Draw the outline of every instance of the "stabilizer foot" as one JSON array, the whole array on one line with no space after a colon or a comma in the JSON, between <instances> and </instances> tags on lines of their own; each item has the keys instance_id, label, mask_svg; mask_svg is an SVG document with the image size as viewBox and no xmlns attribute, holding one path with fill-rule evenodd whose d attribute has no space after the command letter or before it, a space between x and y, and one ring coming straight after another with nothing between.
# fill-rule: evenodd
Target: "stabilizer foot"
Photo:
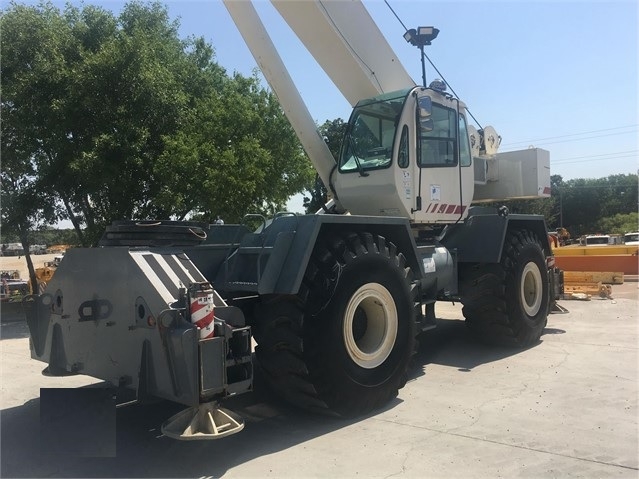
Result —
<instances>
[{"instance_id":1,"label":"stabilizer foot","mask_svg":"<svg viewBox=\"0 0 639 479\"><path fill-rule=\"evenodd\" d=\"M222 438L240 432L244 427L244 420L238 415L228 410L218 407L217 402L209 402L184 410L173 416L162 424L161 430L163 434L174 439L183 440L209 440Z\"/></svg>"},{"instance_id":2,"label":"stabilizer foot","mask_svg":"<svg viewBox=\"0 0 639 479\"><path fill-rule=\"evenodd\" d=\"M550 314L566 314L570 311L560 305L556 302L555 301L550 312Z\"/></svg>"}]
</instances>

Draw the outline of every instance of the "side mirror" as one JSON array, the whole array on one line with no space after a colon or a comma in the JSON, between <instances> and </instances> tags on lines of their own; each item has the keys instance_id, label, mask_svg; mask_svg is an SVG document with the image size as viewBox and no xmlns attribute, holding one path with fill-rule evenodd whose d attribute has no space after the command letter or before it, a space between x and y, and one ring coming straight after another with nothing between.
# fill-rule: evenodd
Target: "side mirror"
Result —
<instances>
[{"instance_id":1,"label":"side mirror","mask_svg":"<svg viewBox=\"0 0 639 479\"><path fill-rule=\"evenodd\" d=\"M433 130L434 128L434 124L432 119L428 118L429 119L420 119L420 127L423 132L429 132Z\"/></svg>"},{"instance_id":2,"label":"side mirror","mask_svg":"<svg viewBox=\"0 0 639 479\"><path fill-rule=\"evenodd\" d=\"M432 131L434 127L433 121L431 117L432 111L432 102L430 97L425 96L418 99L418 120L422 131Z\"/></svg>"}]
</instances>

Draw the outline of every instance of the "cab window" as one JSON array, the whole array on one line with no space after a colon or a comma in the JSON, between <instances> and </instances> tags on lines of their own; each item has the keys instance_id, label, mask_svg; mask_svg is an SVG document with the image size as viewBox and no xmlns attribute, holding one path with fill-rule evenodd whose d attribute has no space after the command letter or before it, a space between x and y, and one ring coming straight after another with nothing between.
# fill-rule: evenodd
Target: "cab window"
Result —
<instances>
[{"instance_id":1,"label":"cab window","mask_svg":"<svg viewBox=\"0 0 639 479\"><path fill-rule=\"evenodd\" d=\"M340 155L339 169L340 173L356 172L390 167L397 125L409 90L402 90L381 95L374 98L360 101L356 106L350 118Z\"/></svg>"},{"instance_id":2,"label":"cab window","mask_svg":"<svg viewBox=\"0 0 639 479\"><path fill-rule=\"evenodd\" d=\"M420 145L419 164L420 167L435 167L456 166L456 133L457 129L456 120L456 114L454 110L433 104L431 117L433 121L431 131L420 130L419 147Z\"/></svg>"},{"instance_id":3,"label":"cab window","mask_svg":"<svg viewBox=\"0 0 639 479\"><path fill-rule=\"evenodd\" d=\"M471 152L469 142L469 138L467 130L465 117L462 115L459 116L460 152L460 162L462 167L471 165Z\"/></svg>"},{"instance_id":4,"label":"cab window","mask_svg":"<svg viewBox=\"0 0 639 479\"><path fill-rule=\"evenodd\" d=\"M404 125L401 136L398 154L398 166L402 168L407 168L409 165L409 152L408 143L409 145L408 136L408 126Z\"/></svg>"}]
</instances>

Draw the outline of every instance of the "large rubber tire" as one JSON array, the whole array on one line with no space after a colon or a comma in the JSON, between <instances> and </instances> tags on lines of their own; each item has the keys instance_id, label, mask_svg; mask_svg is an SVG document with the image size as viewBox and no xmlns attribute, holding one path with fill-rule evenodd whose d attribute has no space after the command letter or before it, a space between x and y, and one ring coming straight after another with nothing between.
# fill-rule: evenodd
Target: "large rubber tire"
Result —
<instances>
[{"instance_id":1,"label":"large rubber tire","mask_svg":"<svg viewBox=\"0 0 639 479\"><path fill-rule=\"evenodd\" d=\"M293 404L304 409L347 417L352 417L367 413L387 404L405 384L410 361L416 346L416 315L419 306L415 304L410 268L406 266L404 255L382 237L366 233L351 233L343 237L321 238L315 248L298 295L266 298L258 307L255 316L256 358L266 380L274 391Z\"/></svg>"},{"instance_id":2,"label":"large rubber tire","mask_svg":"<svg viewBox=\"0 0 639 479\"><path fill-rule=\"evenodd\" d=\"M465 265L461 270L460 294L463 307L462 311L468 326L478 338L487 343L507 346L526 347L538 342L546 323L550 301L550 292L547 267L542 246L536 235L528 229L508 231L506 238L502 259L499 264L477 264Z\"/></svg>"}]
</instances>

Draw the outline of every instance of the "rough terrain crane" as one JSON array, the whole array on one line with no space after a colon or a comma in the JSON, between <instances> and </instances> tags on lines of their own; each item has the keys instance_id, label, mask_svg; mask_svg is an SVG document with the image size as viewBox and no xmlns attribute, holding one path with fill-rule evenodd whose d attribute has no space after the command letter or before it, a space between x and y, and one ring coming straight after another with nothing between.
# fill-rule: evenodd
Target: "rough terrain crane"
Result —
<instances>
[{"instance_id":1,"label":"rough terrain crane","mask_svg":"<svg viewBox=\"0 0 639 479\"><path fill-rule=\"evenodd\" d=\"M549 196L549 152L537 149L497 154L499 138L490 126L478 131L468 125L466 106L439 83L418 86L408 75L360 1L271 2L353 107L339 158L332 157L251 2L224 2L332 197L321 215L278 214L255 230L242 225L209 225L172 221L117 222L107 228L98 249L69 249L46 292L26 302L33 358L47 362L50 374L83 373L135 391L140 401L158 396L190 407L165 423L163 432L180 439L221 437L242 430L241 418L217 406L221 399L253 389L252 337L256 340L255 358L271 388L293 404L312 411L348 417L366 413L387 404L406 382L410 360L416 348L416 336L435 327L435 301L461 301L467 324L480 339L497 344L524 348L539 341L556 287L551 250L543 217L508 213L507 208L470 207L473 202ZM413 44L428 41L433 29L416 29L405 36Z\"/></svg>"}]
</instances>

